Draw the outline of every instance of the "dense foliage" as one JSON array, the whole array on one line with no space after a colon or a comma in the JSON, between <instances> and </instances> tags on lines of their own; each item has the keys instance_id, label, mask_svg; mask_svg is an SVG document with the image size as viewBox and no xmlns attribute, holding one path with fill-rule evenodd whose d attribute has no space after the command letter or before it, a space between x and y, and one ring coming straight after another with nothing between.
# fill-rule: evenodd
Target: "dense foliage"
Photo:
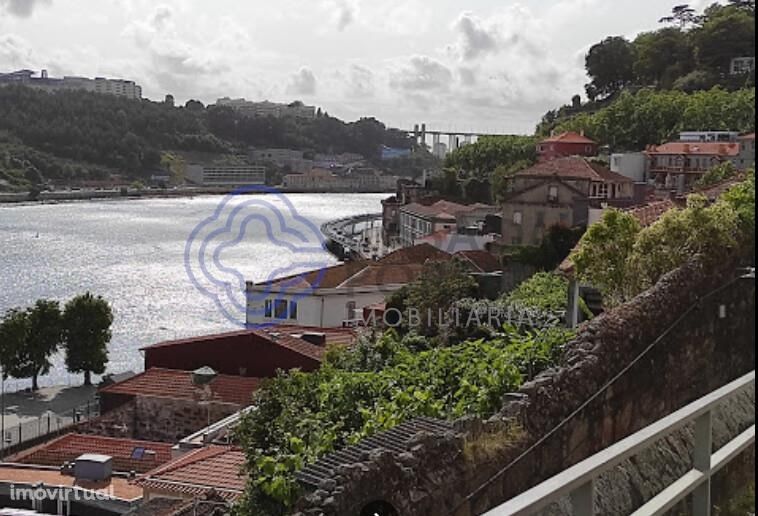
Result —
<instances>
[{"instance_id":1,"label":"dense foliage","mask_svg":"<svg viewBox=\"0 0 758 516\"><path fill-rule=\"evenodd\" d=\"M402 315L397 328L404 333L411 331L429 337L438 336L440 315L446 313L457 300L475 296L478 289L477 282L468 274L464 265L456 260L440 262L428 262L424 265L421 275L389 296L387 300L387 308L396 310ZM396 324L394 320L388 321L390 324ZM412 319L414 313L417 317Z\"/></svg>"},{"instance_id":2,"label":"dense foliage","mask_svg":"<svg viewBox=\"0 0 758 516\"><path fill-rule=\"evenodd\" d=\"M568 256L571 251L576 245L584 233L585 226L571 228L561 224L557 224L549 227L538 246L521 246L511 253L510 259L517 262L530 265L541 271L551 271L557 268Z\"/></svg>"},{"instance_id":3,"label":"dense foliage","mask_svg":"<svg viewBox=\"0 0 758 516\"><path fill-rule=\"evenodd\" d=\"M755 88L745 89L732 92L719 88L689 94L681 91L657 91L647 88L634 93L623 92L614 103L594 113L582 113L557 125L556 131L583 131L590 137L615 149L642 150L649 144L658 144L676 137L682 130L730 130L744 132L753 132L755 128Z\"/></svg>"},{"instance_id":4,"label":"dense foliage","mask_svg":"<svg viewBox=\"0 0 758 516\"><path fill-rule=\"evenodd\" d=\"M245 416L239 427L237 436L247 452L247 465L251 479L247 495L238 509L241 514L258 515L285 515L299 494L294 472L326 453L417 416L423 415L451 419L469 414L481 416L491 415L501 407L503 395L517 388L526 374L532 374L554 362L562 346L572 335L568 330L556 329L520 333L510 329L498 339L469 341L453 346L416 352L410 344L390 331L375 343L363 342L353 350L332 351L320 369L312 373L290 372L268 382L255 395L256 409Z\"/></svg>"},{"instance_id":5,"label":"dense foliage","mask_svg":"<svg viewBox=\"0 0 758 516\"><path fill-rule=\"evenodd\" d=\"M689 196L686 208L669 210L654 223L642 229L632 215L614 210L606 212L602 220L592 225L580 242L578 250L572 257L578 277L603 291L606 303L611 306L625 301L654 284L663 274L680 266L697 253L710 260L716 260L729 250L753 249L755 224L755 197L754 174L751 170L745 180L733 187L717 201L710 205L704 196L696 194Z\"/></svg>"},{"instance_id":6,"label":"dense foliage","mask_svg":"<svg viewBox=\"0 0 758 516\"><path fill-rule=\"evenodd\" d=\"M90 372L103 373L107 362L107 344L110 339L110 328L112 317L110 306L105 300L87 293L76 297L69 301L61 311L58 301L40 299L31 307L25 309L17 308L8 310L0 320L0 366L5 377L32 378L32 390L38 389L38 377L47 373L51 367L50 358L62 345L65 349L67 369L71 372L85 372L85 384L90 384Z\"/></svg>"},{"instance_id":7,"label":"dense foliage","mask_svg":"<svg viewBox=\"0 0 758 516\"><path fill-rule=\"evenodd\" d=\"M80 91L48 93L19 86L0 88L0 143L8 142L4 148L0 147L0 177L15 183L28 182L34 183L44 179L92 178L114 171L134 177L144 177L160 167L162 151L173 150L211 153L217 155L244 151L248 146L292 148L316 152L354 152L378 160L381 145L409 148L407 134L386 127L375 119L365 118L349 124L324 114L313 119L245 117L227 107L211 106L206 108L199 103L189 103L184 107L175 107L170 103L134 100Z\"/></svg>"},{"instance_id":8,"label":"dense foliage","mask_svg":"<svg viewBox=\"0 0 758 516\"><path fill-rule=\"evenodd\" d=\"M107 346L111 338L111 327L113 320L112 310L108 302L100 296L94 296L88 292L82 295L76 296L66 303L62 316L65 356L65 361L68 371L76 373L84 373L84 385L91 385L91 373L100 374L104 373L108 359L108 354Z\"/></svg>"},{"instance_id":9,"label":"dense foliage","mask_svg":"<svg viewBox=\"0 0 758 516\"><path fill-rule=\"evenodd\" d=\"M571 104L546 113L538 127L538 133L543 135L562 125L572 117L597 111L611 104L623 90L633 92L641 88L652 88L658 90L676 90L690 93L719 86L729 91L754 87L755 83L754 71L740 74L730 74L731 58L755 56L755 7L753 1L732 0L726 5L714 3L699 14L686 4L674 6L670 15L662 17L660 21L667 25L657 30L640 33L632 42L620 36L608 37L590 48L585 60L585 67L590 80L585 89L589 102L585 104L575 98ZM698 126L689 127L689 129L709 129L716 126ZM603 139L604 143L612 144L613 140Z\"/></svg>"},{"instance_id":10,"label":"dense foliage","mask_svg":"<svg viewBox=\"0 0 758 516\"><path fill-rule=\"evenodd\" d=\"M534 137L512 135L514 136L482 137L472 144L466 145L450 153L446 159L446 166L457 170L461 170L472 173L480 177L488 178L498 166L510 166L521 161L533 162L536 158L536 141Z\"/></svg>"}]
</instances>

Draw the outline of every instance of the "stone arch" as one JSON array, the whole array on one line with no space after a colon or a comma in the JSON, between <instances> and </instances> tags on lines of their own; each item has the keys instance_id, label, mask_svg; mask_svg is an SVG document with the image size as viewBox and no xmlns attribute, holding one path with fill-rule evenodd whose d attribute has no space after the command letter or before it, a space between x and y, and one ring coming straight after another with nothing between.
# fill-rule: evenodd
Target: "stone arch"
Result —
<instances>
[{"instance_id":1,"label":"stone arch","mask_svg":"<svg viewBox=\"0 0 758 516\"><path fill-rule=\"evenodd\" d=\"M399 513L391 503L383 500L374 500L364 505L360 512L360 516L399 516Z\"/></svg>"}]
</instances>

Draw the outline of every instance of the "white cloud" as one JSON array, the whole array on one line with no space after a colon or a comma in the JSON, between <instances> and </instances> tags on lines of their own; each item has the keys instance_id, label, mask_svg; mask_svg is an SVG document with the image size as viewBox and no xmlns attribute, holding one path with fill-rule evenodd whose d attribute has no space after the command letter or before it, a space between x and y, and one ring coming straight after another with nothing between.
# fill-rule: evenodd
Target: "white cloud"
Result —
<instances>
[{"instance_id":1,"label":"white cloud","mask_svg":"<svg viewBox=\"0 0 758 516\"><path fill-rule=\"evenodd\" d=\"M26 41L19 37L13 34L7 34L0 37L0 67L5 67L11 69L33 66L33 52Z\"/></svg>"},{"instance_id":2,"label":"white cloud","mask_svg":"<svg viewBox=\"0 0 758 516\"><path fill-rule=\"evenodd\" d=\"M358 5L357 0L328 0L325 4L326 9L331 12L331 20L333 24L338 31L344 31L345 29L356 21L358 14Z\"/></svg>"},{"instance_id":3,"label":"white cloud","mask_svg":"<svg viewBox=\"0 0 758 516\"><path fill-rule=\"evenodd\" d=\"M452 73L449 68L440 62L427 56L417 56L411 57L395 71L391 74L390 85L396 89L408 91L420 91L445 90L449 88L452 78Z\"/></svg>"},{"instance_id":4,"label":"white cloud","mask_svg":"<svg viewBox=\"0 0 758 516\"><path fill-rule=\"evenodd\" d=\"M345 83L346 88L345 92L348 97L355 98L366 98L373 97L376 91L375 82L376 80L374 72L363 66L354 64L349 67Z\"/></svg>"},{"instance_id":5,"label":"white cloud","mask_svg":"<svg viewBox=\"0 0 758 516\"><path fill-rule=\"evenodd\" d=\"M36 7L38 6L51 4L51 0L0 0L0 12L5 11L12 15L25 18L31 16Z\"/></svg>"},{"instance_id":6,"label":"white cloud","mask_svg":"<svg viewBox=\"0 0 758 516\"><path fill-rule=\"evenodd\" d=\"M317 81L313 71L306 67L301 67L298 71L291 76L287 88L287 93L298 95L303 95L310 96L316 94L317 85Z\"/></svg>"},{"instance_id":7,"label":"white cloud","mask_svg":"<svg viewBox=\"0 0 758 516\"><path fill-rule=\"evenodd\" d=\"M493 24L489 24L470 12L462 12L452 27L458 34L458 40L456 44L456 49L460 56L464 60L470 60L475 59L483 55L496 52L501 43L499 30L497 26Z\"/></svg>"}]
</instances>

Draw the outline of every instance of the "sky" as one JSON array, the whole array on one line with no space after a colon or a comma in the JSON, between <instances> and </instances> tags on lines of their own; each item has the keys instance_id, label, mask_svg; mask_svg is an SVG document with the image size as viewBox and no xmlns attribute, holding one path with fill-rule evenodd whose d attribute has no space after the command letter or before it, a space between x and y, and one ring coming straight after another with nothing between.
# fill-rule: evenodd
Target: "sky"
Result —
<instances>
[{"instance_id":1,"label":"sky","mask_svg":"<svg viewBox=\"0 0 758 516\"><path fill-rule=\"evenodd\" d=\"M144 96L160 101L169 92L180 103L192 98L211 103L223 96L285 102L303 100L347 121L370 115L393 127L411 128L416 123L426 123L428 129L530 134L545 111L570 102L572 95L584 92L584 56L591 45L610 35L632 36L659 27L658 21L677 1L653 0L365 0L0 0L0 71L47 69L50 76L74 75L132 79L142 86ZM689 3L700 9L709 2L702 0Z\"/></svg>"}]
</instances>

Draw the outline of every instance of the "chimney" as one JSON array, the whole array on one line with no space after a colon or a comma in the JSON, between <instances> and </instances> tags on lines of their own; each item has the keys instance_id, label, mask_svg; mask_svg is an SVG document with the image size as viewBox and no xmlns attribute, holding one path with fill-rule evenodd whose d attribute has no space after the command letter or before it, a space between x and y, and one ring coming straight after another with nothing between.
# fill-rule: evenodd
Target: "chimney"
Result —
<instances>
[{"instance_id":1,"label":"chimney","mask_svg":"<svg viewBox=\"0 0 758 516\"><path fill-rule=\"evenodd\" d=\"M585 135L585 132L583 128L580 131L580 135L583 136Z\"/></svg>"},{"instance_id":2,"label":"chimney","mask_svg":"<svg viewBox=\"0 0 758 516\"><path fill-rule=\"evenodd\" d=\"M42 69L41 72L41 78L46 79L48 78L48 73L46 69Z\"/></svg>"},{"instance_id":3,"label":"chimney","mask_svg":"<svg viewBox=\"0 0 758 516\"><path fill-rule=\"evenodd\" d=\"M555 130L553 129L551 129L550 133L550 137L556 136L555 135Z\"/></svg>"}]
</instances>

